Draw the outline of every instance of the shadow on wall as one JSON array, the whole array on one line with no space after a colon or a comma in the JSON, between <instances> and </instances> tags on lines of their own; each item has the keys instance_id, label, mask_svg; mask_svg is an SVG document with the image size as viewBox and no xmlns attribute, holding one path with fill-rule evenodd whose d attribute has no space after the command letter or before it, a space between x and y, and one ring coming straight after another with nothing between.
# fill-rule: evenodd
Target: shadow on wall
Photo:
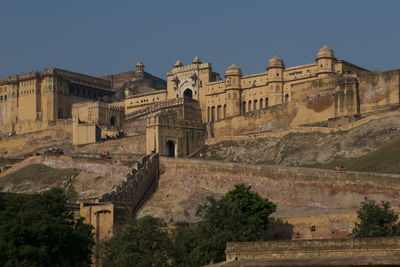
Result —
<instances>
[{"instance_id":1,"label":"shadow on wall","mask_svg":"<svg viewBox=\"0 0 400 267\"><path fill-rule=\"evenodd\" d=\"M278 240L292 240L292 238L294 231L294 227L293 225L283 221L279 219L270 218L270 222L267 233L267 240L271 240L275 241Z\"/></svg>"}]
</instances>

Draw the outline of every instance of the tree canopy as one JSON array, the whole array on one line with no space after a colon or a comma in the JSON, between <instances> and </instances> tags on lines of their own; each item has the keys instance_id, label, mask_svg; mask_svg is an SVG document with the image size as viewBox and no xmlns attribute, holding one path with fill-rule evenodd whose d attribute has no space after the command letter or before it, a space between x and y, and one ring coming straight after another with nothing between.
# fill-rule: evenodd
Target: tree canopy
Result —
<instances>
[{"instance_id":1,"label":"tree canopy","mask_svg":"<svg viewBox=\"0 0 400 267\"><path fill-rule=\"evenodd\" d=\"M276 205L261 197L256 193L252 191L250 186L239 184L231 191L227 193L219 200L210 197L206 204L198 208L197 214L199 221L195 223L179 222L169 228L159 219L150 217L134 220L122 226L120 231L112 238L104 243L99 254L102 254L101 262L102 266L131 266L134 262L136 266L166 266L170 264L174 266L199 266L214 262L225 261L225 252L226 242L239 241L249 241L266 240L269 236L267 232L270 214L276 210Z\"/></svg>"},{"instance_id":2,"label":"tree canopy","mask_svg":"<svg viewBox=\"0 0 400 267\"><path fill-rule=\"evenodd\" d=\"M395 236L400 235L400 224L398 221L398 216L391 208L389 202L382 201L380 206L373 200L367 198L361 203L361 207L357 212L357 216L359 220L359 223L355 223L355 226L352 232L352 236L357 237L370 237L391 236Z\"/></svg>"},{"instance_id":3,"label":"tree canopy","mask_svg":"<svg viewBox=\"0 0 400 267\"><path fill-rule=\"evenodd\" d=\"M172 253L175 265L180 266L197 266L225 260L225 252L226 242L257 241L268 239L267 231L269 223L269 217L276 209L276 205L264 198L260 197L258 193L251 191L251 186L247 186L243 184L238 184L233 190L228 192L219 201L209 197L207 204L199 207L197 214L202 220L195 224L183 223L178 223L175 230L174 243L174 250Z\"/></svg>"},{"instance_id":4,"label":"tree canopy","mask_svg":"<svg viewBox=\"0 0 400 267\"><path fill-rule=\"evenodd\" d=\"M0 194L0 266L89 266L91 263L91 256L94 243L91 231L91 226L83 223L82 220L74 221L71 213L66 210L67 200L62 189L52 189L42 194L27 195L11 194Z\"/></svg>"},{"instance_id":5,"label":"tree canopy","mask_svg":"<svg viewBox=\"0 0 400 267\"><path fill-rule=\"evenodd\" d=\"M115 236L103 243L100 249L102 255L101 260L101 266L136 266L140 267L151 266L155 267L160 266L167 266L169 257L168 253L170 246L170 241L165 223L160 219L148 216L143 218L129 221L127 224L122 226Z\"/></svg>"}]
</instances>

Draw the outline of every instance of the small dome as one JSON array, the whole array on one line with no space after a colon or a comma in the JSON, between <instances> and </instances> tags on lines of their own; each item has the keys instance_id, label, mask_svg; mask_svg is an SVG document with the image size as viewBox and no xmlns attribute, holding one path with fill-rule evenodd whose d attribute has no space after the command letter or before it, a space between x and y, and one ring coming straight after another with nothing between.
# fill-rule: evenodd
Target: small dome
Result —
<instances>
[{"instance_id":1,"label":"small dome","mask_svg":"<svg viewBox=\"0 0 400 267\"><path fill-rule=\"evenodd\" d=\"M137 68L142 67L143 68L144 67L143 63L139 61L136 65Z\"/></svg>"},{"instance_id":2,"label":"small dome","mask_svg":"<svg viewBox=\"0 0 400 267\"><path fill-rule=\"evenodd\" d=\"M225 75L225 76L234 75L242 75L242 72L239 66L238 66L234 63L232 63L227 69Z\"/></svg>"},{"instance_id":3,"label":"small dome","mask_svg":"<svg viewBox=\"0 0 400 267\"><path fill-rule=\"evenodd\" d=\"M202 63L197 55L193 60L193 62L191 63L196 64L201 64Z\"/></svg>"},{"instance_id":4,"label":"small dome","mask_svg":"<svg viewBox=\"0 0 400 267\"><path fill-rule=\"evenodd\" d=\"M178 59L174 65L175 68L182 67L183 66L182 62Z\"/></svg>"},{"instance_id":5,"label":"small dome","mask_svg":"<svg viewBox=\"0 0 400 267\"><path fill-rule=\"evenodd\" d=\"M333 50L330 48L325 44L324 45L320 50L319 50L317 55L317 59L322 58L335 58L335 56Z\"/></svg>"},{"instance_id":6,"label":"small dome","mask_svg":"<svg viewBox=\"0 0 400 267\"><path fill-rule=\"evenodd\" d=\"M267 69L274 68L283 68L285 67L284 63L282 59L278 57L279 56L275 53L274 57L272 57L269 61Z\"/></svg>"}]
</instances>

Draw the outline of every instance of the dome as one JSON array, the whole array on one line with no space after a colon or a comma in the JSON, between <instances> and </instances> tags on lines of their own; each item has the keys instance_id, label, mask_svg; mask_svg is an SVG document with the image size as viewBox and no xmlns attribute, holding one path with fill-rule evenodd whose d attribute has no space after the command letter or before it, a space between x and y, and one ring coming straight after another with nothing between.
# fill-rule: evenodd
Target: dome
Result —
<instances>
[{"instance_id":1,"label":"dome","mask_svg":"<svg viewBox=\"0 0 400 267\"><path fill-rule=\"evenodd\" d=\"M333 50L330 48L325 44L324 45L320 50L319 50L317 55L317 59L322 58L335 58Z\"/></svg>"},{"instance_id":2,"label":"dome","mask_svg":"<svg viewBox=\"0 0 400 267\"><path fill-rule=\"evenodd\" d=\"M234 63L232 63L227 69L225 75L225 76L234 75L242 75L242 72L239 66L238 66Z\"/></svg>"},{"instance_id":3,"label":"dome","mask_svg":"<svg viewBox=\"0 0 400 267\"><path fill-rule=\"evenodd\" d=\"M136 65L137 68L142 67L143 68L144 67L143 63L139 61Z\"/></svg>"},{"instance_id":4,"label":"dome","mask_svg":"<svg viewBox=\"0 0 400 267\"><path fill-rule=\"evenodd\" d=\"M182 62L178 59L174 65L175 68L182 67L183 66Z\"/></svg>"},{"instance_id":5,"label":"dome","mask_svg":"<svg viewBox=\"0 0 400 267\"><path fill-rule=\"evenodd\" d=\"M273 58L272 56L272 58L269 61L267 69L274 68L284 68L285 66L283 60L281 58L280 59L276 53Z\"/></svg>"},{"instance_id":6,"label":"dome","mask_svg":"<svg viewBox=\"0 0 400 267\"><path fill-rule=\"evenodd\" d=\"M197 55L193 60L193 62L191 63L196 64L201 64L202 63Z\"/></svg>"}]
</instances>

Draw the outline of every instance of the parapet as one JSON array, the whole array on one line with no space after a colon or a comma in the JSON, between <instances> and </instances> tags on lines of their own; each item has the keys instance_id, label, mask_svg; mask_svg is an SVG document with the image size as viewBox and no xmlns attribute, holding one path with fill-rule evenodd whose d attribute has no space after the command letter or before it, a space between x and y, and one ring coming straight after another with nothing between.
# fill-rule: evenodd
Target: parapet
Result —
<instances>
[{"instance_id":1,"label":"parapet","mask_svg":"<svg viewBox=\"0 0 400 267\"><path fill-rule=\"evenodd\" d=\"M210 63L203 63L201 64L192 64L185 66L180 67L172 69L167 72L167 76L175 75L175 74L188 71L202 69L210 69L212 68L212 64Z\"/></svg>"},{"instance_id":2,"label":"parapet","mask_svg":"<svg viewBox=\"0 0 400 267\"><path fill-rule=\"evenodd\" d=\"M394 257L398 259L400 255L400 237L380 237L376 238L361 238L357 239L353 238L342 239L306 240L277 241L259 242L245 242L227 243L225 252L227 261L235 260L239 261L254 260L308 260L321 262L326 261L345 259L350 259L356 261L358 257L363 257L363 259L370 259L388 257ZM245 264L240 266L247 266Z\"/></svg>"},{"instance_id":3,"label":"parapet","mask_svg":"<svg viewBox=\"0 0 400 267\"><path fill-rule=\"evenodd\" d=\"M97 101L84 101L86 102L82 102L74 103L72 106L73 109L84 107L95 108L104 108L109 110L118 111L123 111L125 110L124 107L118 106L114 104Z\"/></svg>"}]
</instances>

